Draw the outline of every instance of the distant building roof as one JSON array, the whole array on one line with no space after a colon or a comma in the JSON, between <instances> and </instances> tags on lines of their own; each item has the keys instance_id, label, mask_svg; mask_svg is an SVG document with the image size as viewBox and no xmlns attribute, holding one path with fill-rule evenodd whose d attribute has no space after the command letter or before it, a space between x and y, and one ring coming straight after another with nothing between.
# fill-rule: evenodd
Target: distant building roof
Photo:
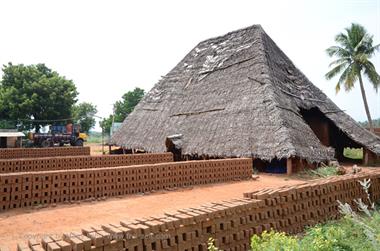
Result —
<instances>
[{"instance_id":1,"label":"distant building roof","mask_svg":"<svg viewBox=\"0 0 380 251\"><path fill-rule=\"evenodd\" d=\"M25 136L25 134L21 132L13 131L0 131L0 137L21 137Z\"/></svg>"}]
</instances>

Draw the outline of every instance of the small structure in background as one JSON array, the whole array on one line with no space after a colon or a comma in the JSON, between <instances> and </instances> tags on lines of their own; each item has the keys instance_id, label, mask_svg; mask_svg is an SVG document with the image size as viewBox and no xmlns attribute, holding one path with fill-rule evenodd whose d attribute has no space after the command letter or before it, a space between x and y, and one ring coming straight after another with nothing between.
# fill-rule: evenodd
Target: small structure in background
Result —
<instances>
[{"instance_id":1,"label":"small structure in background","mask_svg":"<svg viewBox=\"0 0 380 251\"><path fill-rule=\"evenodd\" d=\"M376 127L378 128L374 128L374 133L378 136L380 137L380 127ZM369 130L369 128L365 128L368 130Z\"/></svg>"},{"instance_id":2,"label":"small structure in background","mask_svg":"<svg viewBox=\"0 0 380 251\"><path fill-rule=\"evenodd\" d=\"M112 150L112 146L114 145L109 143L109 139L106 140L107 143L104 143L104 139L105 133L103 127L102 129L102 153L105 154L104 147L104 145L107 145L109 149L109 154L124 154L126 153L125 149L121 148L120 149ZM113 121L110 128L109 132L108 132L110 137L121 127L122 123L123 122L115 122ZM129 152L132 153L132 150Z\"/></svg>"},{"instance_id":3,"label":"small structure in background","mask_svg":"<svg viewBox=\"0 0 380 251\"><path fill-rule=\"evenodd\" d=\"M114 133L115 132L121 127L122 123L123 122L113 122L111 126L110 130L109 134L110 132L110 138Z\"/></svg>"},{"instance_id":4,"label":"small structure in background","mask_svg":"<svg viewBox=\"0 0 380 251\"><path fill-rule=\"evenodd\" d=\"M19 132L15 129L0 129L0 148L11 148L22 147L22 137L26 136L25 135L24 133L20 132Z\"/></svg>"}]
</instances>

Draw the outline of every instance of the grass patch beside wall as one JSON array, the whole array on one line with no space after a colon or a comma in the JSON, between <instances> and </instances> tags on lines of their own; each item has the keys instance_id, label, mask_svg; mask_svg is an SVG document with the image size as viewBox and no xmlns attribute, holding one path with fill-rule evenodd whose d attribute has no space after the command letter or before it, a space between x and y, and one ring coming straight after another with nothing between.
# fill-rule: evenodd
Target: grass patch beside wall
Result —
<instances>
[{"instance_id":1,"label":"grass patch beside wall","mask_svg":"<svg viewBox=\"0 0 380 251\"><path fill-rule=\"evenodd\" d=\"M327 167L320 167L316 169L307 169L298 173L297 176L303 179L309 179L322 178L326 177L339 175L337 167L329 166L325 166Z\"/></svg>"},{"instance_id":2,"label":"grass patch beside wall","mask_svg":"<svg viewBox=\"0 0 380 251\"><path fill-rule=\"evenodd\" d=\"M264 233L260 236L254 235L251 240L251 251L279 250L300 251L324 251L345 250L374 251L379 250L380 230L380 214L378 210L370 217L363 217L362 225L354 221L351 217L347 216L337 221L332 221L325 224L317 225L306 230L304 234L300 236L291 236L284 233L280 233L272 231ZM371 228L371 234L368 234L367 228ZM375 235L371 237L373 233Z\"/></svg>"}]
</instances>

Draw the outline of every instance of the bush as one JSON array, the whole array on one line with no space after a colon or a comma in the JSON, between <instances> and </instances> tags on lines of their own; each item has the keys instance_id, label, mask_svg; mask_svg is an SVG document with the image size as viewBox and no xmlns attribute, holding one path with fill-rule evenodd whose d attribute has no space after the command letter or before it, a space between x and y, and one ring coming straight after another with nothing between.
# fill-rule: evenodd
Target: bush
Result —
<instances>
[{"instance_id":1,"label":"bush","mask_svg":"<svg viewBox=\"0 0 380 251\"><path fill-rule=\"evenodd\" d=\"M251 250L254 251L262 251L266 250L271 251L275 251L279 250L286 251L296 251L301 250L300 247L299 242L296 237L288 236L284 233L280 232L276 232L272 231L268 232L264 231L261 235L261 236L256 235L252 236L251 241Z\"/></svg>"},{"instance_id":2,"label":"bush","mask_svg":"<svg viewBox=\"0 0 380 251\"><path fill-rule=\"evenodd\" d=\"M337 167L329 166L325 166L327 167L322 167L318 168L315 170L311 170L315 176L320 177L326 177L338 175L338 171Z\"/></svg>"},{"instance_id":3,"label":"bush","mask_svg":"<svg viewBox=\"0 0 380 251\"><path fill-rule=\"evenodd\" d=\"M301 178L320 178L332 176L339 175L338 171L339 171L337 167L331 166L327 166L323 167L320 167L316 169L307 169L303 171L298 174Z\"/></svg>"},{"instance_id":4,"label":"bush","mask_svg":"<svg viewBox=\"0 0 380 251\"><path fill-rule=\"evenodd\" d=\"M319 225L312 227L306 230L303 236L299 237L291 236L281 233L272 231L268 232L263 232L261 236L255 235L251 238L251 251L275 251L279 250L284 251L349 251L362 251L373 251L380 250L380 246L376 243L380 241L380 213L376 212L372 217L365 217L365 225L361 225L354 221L351 217L347 216L337 221ZM366 232L369 226L374 232L373 238L369 238Z\"/></svg>"},{"instance_id":5,"label":"bush","mask_svg":"<svg viewBox=\"0 0 380 251\"><path fill-rule=\"evenodd\" d=\"M366 238L362 230L355 225L351 219L347 218L344 218L340 220L335 222L331 222L322 225L318 225L308 229L303 237L300 242L301 250L320 251L324 250L328 251L353 250L372 250L371 245Z\"/></svg>"}]
</instances>

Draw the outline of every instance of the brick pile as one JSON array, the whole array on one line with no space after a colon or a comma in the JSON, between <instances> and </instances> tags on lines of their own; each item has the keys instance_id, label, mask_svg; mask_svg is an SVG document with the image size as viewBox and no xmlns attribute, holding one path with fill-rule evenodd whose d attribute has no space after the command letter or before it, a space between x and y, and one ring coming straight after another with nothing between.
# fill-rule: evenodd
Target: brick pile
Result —
<instances>
[{"instance_id":1,"label":"brick pile","mask_svg":"<svg viewBox=\"0 0 380 251\"><path fill-rule=\"evenodd\" d=\"M71 156L86 155L90 155L90 147L51 147L47 148L10 148L0 149L0 159L6 159L27 158L50 157L57 156Z\"/></svg>"},{"instance_id":2,"label":"brick pile","mask_svg":"<svg viewBox=\"0 0 380 251\"><path fill-rule=\"evenodd\" d=\"M26 172L37 171L63 170L68 169L80 169L93 168L110 167L134 165L169 162L173 162L173 153L150 153L148 154L139 154L117 155L82 156L66 156L54 157L34 158L12 159L8 159L0 160L0 173Z\"/></svg>"},{"instance_id":3,"label":"brick pile","mask_svg":"<svg viewBox=\"0 0 380 251\"><path fill-rule=\"evenodd\" d=\"M24 172L0 174L0 211L4 211L9 209L23 207L29 207L33 205L68 202L85 200L89 199L140 193L173 188L205 184L230 181L250 178L252 174L252 159L223 159L218 160L178 162L116 167L50 171L32 172Z\"/></svg>"},{"instance_id":4,"label":"brick pile","mask_svg":"<svg viewBox=\"0 0 380 251\"><path fill-rule=\"evenodd\" d=\"M366 196L358 185L358 181L367 178L371 178L372 184L370 192L373 200L380 198L380 171L352 176L336 177L309 183L293 186L287 186L277 189L265 189L245 194L246 198L233 199L216 203L210 203L199 206L166 213L158 216L133 220L123 220L119 222L84 228L81 232L74 232L66 233L61 237L46 237L40 241L32 240L27 244L19 244L18 250L48 250L77 251L81 250L150 251L207 251L207 238L214 238L217 246L223 250L239 250L244 251L249 250L249 239L254 234L259 234L266 230L274 229L293 233L301 231L304 226L313 224L338 217L336 199L353 205L353 199L360 198L364 200Z\"/></svg>"},{"instance_id":5,"label":"brick pile","mask_svg":"<svg viewBox=\"0 0 380 251\"><path fill-rule=\"evenodd\" d=\"M380 193L380 172L375 173L355 175L356 176L336 176L318 180L313 182L290 186L286 186L275 189L268 189L259 191L244 193L244 198L256 199L264 202L266 207L271 208L270 217L270 222L267 222L272 228L289 233L297 233L302 231L305 227L330 220L337 219L340 215L337 202L338 200L351 205L351 207L356 208L356 203L352 200L361 199L368 204L367 195L358 181L371 177L372 182L371 191L372 199L378 200Z\"/></svg>"}]
</instances>

